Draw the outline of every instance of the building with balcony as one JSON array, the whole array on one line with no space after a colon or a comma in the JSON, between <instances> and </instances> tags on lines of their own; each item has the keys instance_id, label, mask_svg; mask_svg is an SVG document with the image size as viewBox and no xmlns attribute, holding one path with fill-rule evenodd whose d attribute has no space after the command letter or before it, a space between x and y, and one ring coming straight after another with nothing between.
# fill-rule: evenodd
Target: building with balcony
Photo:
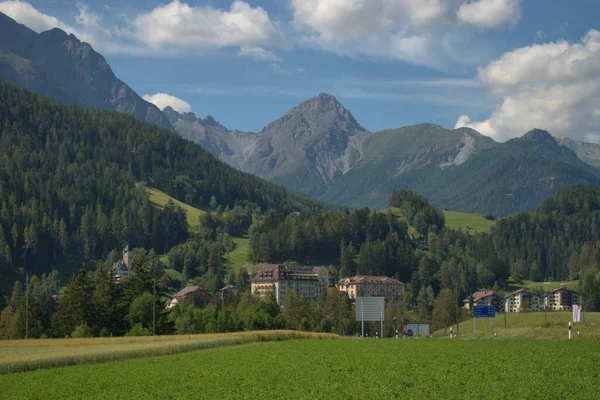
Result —
<instances>
[{"instance_id":1,"label":"building with balcony","mask_svg":"<svg viewBox=\"0 0 600 400\"><path fill-rule=\"evenodd\" d=\"M531 291L525 288L522 288L510 294L505 298L505 312L511 313L526 312L536 312L540 311L541 305L541 298Z\"/></svg>"},{"instance_id":2,"label":"building with balcony","mask_svg":"<svg viewBox=\"0 0 600 400\"><path fill-rule=\"evenodd\" d=\"M473 293L472 297L472 302L473 306L485 305L489 306L493 305L497 312L503 312L505 308L505 304L504 299L496 294L492 291L488 291L484 290ZM464 308L470 309L471 299L469 298L463 300Z\"/></svg>"},{"instance_id":3,"label":"building with balcony","mask_svg":"<svg viewBox=\"0 0 600 400\"><path fill-rule=\"evenodd\" d=\"M338 281L337 287L340 292L345 292L351 300L361 296L370 297L384 297L388 299L399 299L404 297L405 289L405 284L396 279L383 276L354 276L352 277L344 278Z\"/></svg>"},{"instance_id":4,"label":"building with balcony","mask_svg":"<svg viewBox=\"0 0 600 400\"><path fill-rule=\"evenodd\" d=\"M251 289L252 293L261 297L266 297L270 292L274 295L278 305L283 305L284 300L288 292L292 291L309 299L316 299L319 295L327 290L329 278L328 268L323 266L301 266L294 264L259 264L258 271L251 281Z\"/></svg>"},{"instance_id":5,"label":"building with balcony","mask_svg":"<svg viewBox=\"0 0 600 400\"><path fill-rule=\"evenodd\" d=\"M577 292L570 290L566 287L562 285L550 292L545 295L544 304L547 310L553 310L557 311L562 310L571 310L574 303L575 304L581 304L581 296Z\"/></svg>"}]
</instances>

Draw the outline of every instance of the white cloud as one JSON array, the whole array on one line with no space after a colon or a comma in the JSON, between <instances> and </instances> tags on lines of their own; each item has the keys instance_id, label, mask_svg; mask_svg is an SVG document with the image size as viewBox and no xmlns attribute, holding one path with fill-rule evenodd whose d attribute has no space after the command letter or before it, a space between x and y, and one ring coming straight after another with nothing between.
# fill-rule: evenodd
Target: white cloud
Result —
<instances>
[{"instance_id":1,"label":"white cloud","mask_svg":"<svg viewBox=\"0 0 600 400\"><path fill-rule=\"evenodd\" d=\"M179 113L191 112L192 109L190 104L183 100L174 96L164 93L157 93L153 95L144 94L143 99L157 106L161 110L162 110L169 106Z\"/></svg>"},{"instance_id":2,"label":"white cloud","mask_svg":"<svg viewBox=\"0 0 600 400\"><path fill-rule=\"evenodd\" d=\"M217 9L210 7L194 7L175 0L168 4L158 6L148 13L140 14L133 20L129 35L154 49L174 48L193 49L200 49L221 48L231 46L242 46L281 42L283 37L278 28L278 24L272 21L266 11L260 7L253 7L242 1L237 0L232 3L229 10Z\"/></svg>"},{"instance_id":3,"label":"white cloud","mask_svg":"<svg viewBox=\"0 0 600 400\"><path fill-rule=\"evenodd\" d=\"M279 57L274 53L261 47L257 46L241 46L239 52L238 50L238 55L252 58L256 60L265 60L274 62L281 61L280 57Z\"/></svg>"},{"instance_id":4,"label":"white cloud","mask_svg":"<svg viewBox=\"0 0 600 400\"><path fill-rule=\"evenodd\" d=\"M473 122L466 116L460 117L456 124L471 127L498 140L504 140L521 135L534 128L546 129L556 136L561 137L569 136L582 140L593 138L599 132L600 120L596 99L600 98L600 31L590 30L582 39L580 43L571 43L563 41L528 46L506 53L485 67L478 70L478 78L491 95L499 99L501 103L487 120L480 122Z\"/></svg>"},{"instance_id":5,"label":"white cloud","mask_svg":"<svg viewBox=\"0 0 600 400\"><path fill-rule=\"evenodd\" d=\"M364 36L386 30L396 25L403 24L422 25L437 19L445 12L447 7L447 0L355 0L351 1L343 0L292 0L292 5L294 12L294 24L299 27L307 27L319 34L321 38L327 41L344 42L356 39Z\"/></svg>"},{"instance_id":6,"label":"white cloud","mask_svg":"<svg viewBox=\"0 0 600 400\"><path fill-rule=\"evenodd\" d=\"M483 59L488 60L489 44L483 45L483 39L476 36L472 25L461 22L456 15L462 0L290 0L294 15L293 26L303 34L301 44L306 46L315 47L341 55L368 57L372 59L394 59L438 69L451 69L456 66L480 64Z\"/></svg>"},{"instance_id":7,"label":"white cloud","mask_svg":"<svg viewBox=\"0 0 600 400\"><path fill-rule=\"evenodd\" d=\"M492 29L501 27L507 25L513 26L517 24L521 18L521 8L520 4L521 0L477 0L466 2L461 4L457 12L458 19L466 23L485 29Z\"/></svg>"},{"instance_id":8,"label":"white cloud","mask_svg":"<svg viewBox=\"0 0 600 400\"><path fill-rule=\"evenodd\" d=\"M57 27L69 33L78 34L76 30L55 17L43 13L34 8L30 3L18 1L19 0L12 0L0 2L0 11L20 23L39 33Z\"/></svg>"},{"instance_id":9,"label":"white cloud","mask_svg":"<svg viewBox=\"0 0 600 400\"><path fill-rule=\"evenodd\" d=\"M75 18L76 23L81 26L85 29L89 31L97 31L102 33L106 35L110 35L110 30L104 29L101 25L101 17L97 14L90 12L88 6L82 3L78 3L77 6L79 13Z\"/></svg>"}]
</instances>

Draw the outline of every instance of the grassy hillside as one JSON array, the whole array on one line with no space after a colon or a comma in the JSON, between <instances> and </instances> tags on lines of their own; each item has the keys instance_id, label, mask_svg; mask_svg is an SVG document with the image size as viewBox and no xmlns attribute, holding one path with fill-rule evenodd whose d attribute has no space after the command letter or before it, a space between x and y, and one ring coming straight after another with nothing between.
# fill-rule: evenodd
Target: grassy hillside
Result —
<instances>
[{"instance_id":1,"label":"grassy hillside","mask_svg":"<svg viewBox=\"0 0 600 400\"><path fill-rule=\"evenodd\" d=\"M495 225L496 221L488 220L479 214L473 214L454 211L448 211L444 210L445 223L448 228L466 231L472 233L488 232L491 227Z\"/></svg>"},{"instance_id":2,"label":"grassy hillside","mask_svg":"<svg viewBox=\"0 0 600 400\"><path fill-rule=\"evenodd\" d=\"M494 331L499 339L513 339L517 338L540 339L566 339L568 334L568 324L572 319L572 311L550 311L546 313L542 312L520 313L506 313L506 329L505 325L505 314L497 314L493 321L493 332L490 326L490 319L476 319L477 333L477 338L492 338ZM583 338L600 338L600 313L584 312L582 323L573 323L574 338L578 335L576 331L580 331ZM465 338L469 339L473 337L473 319L459 323L459 338ZM434 333L434 337L449 335L449 332L442 329ZM454 325L453 329L456 334L456 326Z\"/></svg>"},{"instance_id":3,"label":"grassy hillside","mask_svg":"<svg viewBox=\"0 0 600 400\"><path fill-rule=\"evenodd\" d=\"M247 263L249 248L249 239L245 238L234 238L233 241L236 247L233 251L225 255L226 261L232 269L233 268L236 273Z\"/></svg>"},{"instance_id":4,"label":"grassy hillside","mask_svg":"<svg viewBox=\"0 0 600 400\"><path fill-rule=\"evenodd\" d=\"M165 206L170 199L172 201L186 212L189 226L191 228L197 228L199 225L199 217L207 211L201 210L182 202L155 188L148 188L147 190L152 203L161 208Z\"/></svg>"},{"instance_id":5,"label":"grassy hillside","mask_svg":"<svg viewBox=\"0 0 600 400\"><path fill-rule=\"evenodd\" d=\"M44 397L51 398L116 398L139 399L159 398L256 399L409 399L413 398L436 399L539 399L562 398L590 399L597 398L598 374L597 361L600 356L600 348L595 340L572 341L560 340L537 341L533 340L387 340L313 340L261 343L224 347L180 354L12 374L0 376L3 399L24 399ZM550 358L558 363L549 363Z\"/></svg>"},{"instance_id":6,"label":"grassy hillside","mask_svg":"<svg viewBox=\"0 0 600 400\"><path fill-rule=\"evenodd\" d=\"M545 282L537 282L528 280L524 280L519 282L512 280L508 280L508 291L515 291L523 287L534 290L541 286L546 293L562 285L566 286L568 289L577 291L579 286L579 281L575 281L561 282L557 281Z\"/></svg>"}]
</instances>

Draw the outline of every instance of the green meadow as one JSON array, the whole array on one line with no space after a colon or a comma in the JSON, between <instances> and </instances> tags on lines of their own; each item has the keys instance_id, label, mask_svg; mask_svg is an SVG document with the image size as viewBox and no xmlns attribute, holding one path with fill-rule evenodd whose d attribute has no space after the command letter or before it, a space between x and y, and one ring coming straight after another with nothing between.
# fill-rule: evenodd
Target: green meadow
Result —
<instances>
[{"instance_id":1,"label":"green meadow","mask_svg":"<svg viewBox=\"0 0 600 400\"><path fill-rule=\"evenodd\" d=\"M353 340L312 340L277 342L264 342L209 349L179 354L9 374L0 376L3 399L312 399L596 399L600 380L600 347L597 340L513 340L357 339Z\"/></svg>"}]
</instances>

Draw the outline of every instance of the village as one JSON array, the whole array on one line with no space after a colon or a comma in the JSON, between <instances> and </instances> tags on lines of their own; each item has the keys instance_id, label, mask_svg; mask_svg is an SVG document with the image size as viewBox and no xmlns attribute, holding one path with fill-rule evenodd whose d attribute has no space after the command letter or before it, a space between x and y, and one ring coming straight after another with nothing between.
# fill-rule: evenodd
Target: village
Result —
<instances>
[{"instance_id":1,"label":"village","mask_svg":"<svg viewBox=\"0 0 600 400\"><path fill-rule=\"evenodd\" d=\"M337 281L330 279L328 266L302 266L295 263L260 263L243 265L251 278L251 293L259 297L273 296L281 308L287 293L291 291L308 299L315 299L329 288L336 288L340 293L344 293L352 304L358 297L382 297L388 300L398 300L404 297L406 285L397 279L385 276L355 276L343 278ZM582 299L578 293L563 286L559 286L549 292L541 294L526 288L521 288L504 296L496 292L486 290L474 292L471 297L463 299L463 308L469 310L476 306L493 306L497 313L509 313L571 310L574 304L581 304ZM228 285L220 289L218 293L210 293L200 286L187 286L174 295L166 309L172 309L193 295L199 296L208 304L215 295L224 300L239 293L235 285ZM122 280L133 275L133 252L127 245L122 252L122 256L113 266L113 273Z\"/></svg>"}]
</instances>

